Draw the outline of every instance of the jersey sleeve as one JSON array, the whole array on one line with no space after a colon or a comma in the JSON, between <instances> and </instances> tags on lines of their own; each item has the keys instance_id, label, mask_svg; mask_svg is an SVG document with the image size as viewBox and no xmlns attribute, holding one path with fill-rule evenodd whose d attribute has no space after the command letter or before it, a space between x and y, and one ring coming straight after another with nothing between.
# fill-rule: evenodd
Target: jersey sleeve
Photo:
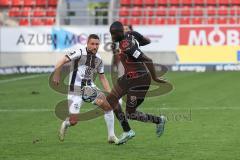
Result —
<instances>
[{"instance_id":1,"label":"jersey sleeve","mask_svg":"<svg viewBox=\"0 0 240 160\"><path fill-rule=\"evenodd\" d=\"M150 43L148 39L147 39L141 34L135 31L132 31L131 33L136 39L139 43L139 46L143 46L149 44Z\"/></svg>"},{"instance_id":2,"label":"jersey sleeve","mask_svg":"<svg viewBox=\"0 0 240 160\"><path fill-rule=\"evenodd\" d=\"M102 61L101 61L97 68L97 72L100 74L104 74L104 66Z\"/></svg>"},{"instance_id":3,"label":"jersey sleeve","mask_svg":"<svg viewBox=\"0 0 240 160\"><path fill-rule=\"evenodd\" d=\"M67 54L66 55L66 56L70 61L80 58L82 54L82 50L80 49L78 50L76 50L71 52Z\"/></svg>"}]
</instances>

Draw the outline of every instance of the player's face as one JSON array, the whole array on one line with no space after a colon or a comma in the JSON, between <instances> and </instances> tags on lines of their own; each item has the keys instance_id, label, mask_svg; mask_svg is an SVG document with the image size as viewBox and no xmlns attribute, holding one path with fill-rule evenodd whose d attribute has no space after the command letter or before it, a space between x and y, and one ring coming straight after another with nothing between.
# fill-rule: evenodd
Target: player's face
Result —
<instances>
[{"instance_id":1,"label":"player's face","mask_svg":"<svg viewBox=\"0 0 240 160\"><path fill-rule=\"evenodd\" d=\"M124 31L125 33L131 31L129 27L130 26L124 26Z\"/></svg>"},{"instance_id":2,"label":"player's face","mask_svg":"<svg viewBox=\"0 0 240 160\"><path fill-rule=\"evenodd\" d=\"M94 39L93 38L89 39L89 41L87 42L87 46L88 50L95 54L97 53L99 47L100 41L98 39Z\"/></svg>"}]
</instances>

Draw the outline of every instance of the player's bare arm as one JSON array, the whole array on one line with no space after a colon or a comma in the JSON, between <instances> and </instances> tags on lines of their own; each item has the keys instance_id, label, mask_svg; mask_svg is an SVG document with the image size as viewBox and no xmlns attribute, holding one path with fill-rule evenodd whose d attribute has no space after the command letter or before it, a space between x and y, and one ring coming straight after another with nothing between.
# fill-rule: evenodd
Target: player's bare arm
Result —
<instances>
[{"instance_id":1,"label":"player's bare arm","mask_svg":"<svg viewBox=\"0 0 240 160\"><path fill-rule=\"evenodd\" d=\"M106 74L99 74L99 80L100 80L105 91L106 92L108 92L108 94L111 90L109 83L105 75Z\"/></svg>"},{"instance_id":2,"label":"player's bare arm","mask_svg":"<svg viewBox=\"0 0 240 160\"><path fill-rule=\"evenodd\" d=\"M55 68L53 76L53 83L56 85L58 85L60 80L61 72L63 65L69 62L70 61L69 58L68 58L65 56L64 56L60 59L59 60L56 65Z\"/></svg>"}]
</instances>

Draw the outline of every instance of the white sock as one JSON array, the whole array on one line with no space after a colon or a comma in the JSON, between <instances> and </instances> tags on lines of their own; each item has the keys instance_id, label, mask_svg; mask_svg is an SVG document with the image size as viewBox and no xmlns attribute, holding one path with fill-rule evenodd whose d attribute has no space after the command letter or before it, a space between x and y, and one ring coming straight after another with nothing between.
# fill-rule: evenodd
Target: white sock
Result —
<instances>
[{"instance_id":1,"label":"white sock","mask_svg":"<svg viewBox=\"0 0 240 160\"><path fill-rule=\"evenodd\" d=\"M69 120L69 116L68 119L67 117L65 121L64 121L66 128L70 127L71 125Z\"/></svg>"},{"instance_id":2,"label":"white sock","mask_svg":"<svg viewBox=\"0 0 240 160\"><path fill-rule=\"evenodd\" d=\"M114 127L114 116L113 111L106 111L104 115L104 118L107 126L108 132L108 137L115 136Z\"/></svg>"}]
</instances>

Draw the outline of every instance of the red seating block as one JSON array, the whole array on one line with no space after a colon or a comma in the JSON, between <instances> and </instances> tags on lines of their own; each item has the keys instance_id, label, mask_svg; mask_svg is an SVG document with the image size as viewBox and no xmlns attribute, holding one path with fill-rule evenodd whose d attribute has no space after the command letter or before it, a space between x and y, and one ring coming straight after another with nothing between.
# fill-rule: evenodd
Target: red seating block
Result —
<instances>
[{"instance_id":1,"label":"red seating block","mask_svg":"<svg viewBox=\"0 0 240 160\"><path fill-rule=\"evenodd\" d=\"M204 5L206 1L207 3L207 0L193 0L194 4L197 5Z\"/></svg>"},{"instance_id":2,"label":"red seating block","mask_svg":"<svg viewBox=\"0 0 240 160\"><path fill-rule=\"evenodd\" d=\"M8 15L11 17L16 17L21 16L20 9L18 7L14 7L12 8L8 11Z\"/></svg>"},{"instance_id":3,"label":"red seating block","mask_svg":"<svg viewBox=\"0 0 240 160\"><path fill-rule=\"evenodd\" d=\"M24 6L33 6L37 3L36 2L35 0L24 0Z\"/></svg>"},{"instance_id":4,"label":"red seating block","mask_svg":"<svg viewBox=\"0 0 240 160\"><path fill-rule=\"evenodd\" d=\"M49 0L47 1L49 6L56 6L57 4L57 0Z\"/></svg>"},{"instance_id":5,"label":"red seating block","mask_svg":"<svg viewBox=\"0 0 240 160\"><path fill-rule=\"evenodd\" d=\"M131 1L127 0L121 0L120 3L122 5L130 5L131 3Z\"/></svg>"},{"instance_id":6,"label":"red seating block","mask_svg":"<svg viewBox=\"0 0 240 160\"><path fill-rule=\"evenodd\" d=\"M129 12L130 8L126 7L121 7L119 13L120 16L129 16Z\"/></svg>"},{"instance_id":7,"label":"red seating block","mask_svg":"<svg viewBox=\"0 0 240 160\"><path fill-rule=\"evenodd\" d=\"M192 4L192 0L182 0L182 4L187 5L191 5ZM197 3L195 2L194 2L195 4Z\"/></svg>"},{"instance_id":8,"label":"red seating block","mask_svg":"<svg viewBox=\"0 0 240 160\"><path fill-rule=\"evenodd\" d=\"M155 0L145 0L145 4L148 5L153 5L151 6L155 5Z\"/></svg>"},{"instance_id":9,"label":"red seating block","mask_svg":"<svg viewBox=\"0 0 240 160\"><path fill-rule=\"evenodd\" d=\"M138 6L134 7L133 6L132 13L131 15L134 16L141 16L142 15L142 11L143 11L141 7L136 7Z\"/></svg>"},{"instance_id":10,"label":"red seating block","mask_svg":"<svg viewBox=\"0 0 240 160\"><path fill-rule=\"evenodd\" d=\"M217 15L227 15L228 14L228 10L226 6L220 6L218 9L217 13L219 14Z\"/></svg>"},{"instance_id":11,"label":"red seating block","mask_svg":"<svg viewBox=\"0 0 240 160\"><path fill-rule=\"evenodd\" d=\"M210 6L208 6L207 9L207 14L210 15L215 15L216 13L216 7Z\"/></svg>"},{"instance_id":12,"label":"red seating block","mask_svg":"<svg viewBox=\"0 0 240 160\"><path fill-rule=\"evenodd\" d=\"M145 8L145 15L148 16L153 16L154 14L154 9L156 8L149 6Z\"/></svg>"},{"instance_id":13,"label":"red seating block","mask_svg":"<svg viewBox=\"0 0 240 160\"><path fill-rule=\"evenodd\" d=\"M143 5L143 0L132 0L132 4L136 6L138 5L139 6Z\"/></svg>"},{"instance_id":14,"label":"red seating block","mask_svg":"<svg viewBox=\"0 0 240 160\"><path fill-rule=\"evenodd\" d=\"M31 14L31 7L25 7L22 9L21 16L26 17L30 16Z\"/></svg>"},{"instance_id":15,"label":"red seating block","mask_svg":"<svg viewBox=\"0 0 240 160\"><path fill-rule=\"evenodd\" d=\"M183 8L182 6L180 13L181 11L181 15L186 16L192 15L191 14L190 7L188 6L184 6Z\"/></svg>"},{"instance_id":16,"label":"red seating block","mask_svg":"<svg viewBox=\"0 0 240 160\"><path fill-rule=\"evenodd\" d=\"M205 9L201 6L197 6L193 8L193 15L198 16L202 16L203 14L203 10Z\"/></svg>"},{"instance_id":17,"label":"red seating block","mask_svg":"<svg viewBox=\"0 0 240 160\"><path fill-rule=\"evenodd\" d=\"M12 0L12 6L22 6L23 4L23 0Z\"/></svg>"},{"instance_id":18,"label":"red seating block","mask_svg":"<svg viewBox=\"0 0 240 160\"><path fill-rule=\"evenodd\" d=\"M46 13L44 9L39 7L37 9L36 7L34 11L33 12L33 16L37 17L41 17L46 15Z\"/></svg>"},{"instance_id":19,"label":"red seating block","mask_svg":"<svg viewBox=\"0 0 240 160\"><path fill-rule=\"evenodd\" d=\"M157 8L156 15L159 16L165 16L166 14L166 7L160 6L158 7Z\"/></svg>"},{"instance_id":20,"label":"red seating block","mask_svg":"<svg viewBox=\"0 0 240 160\"><path fill-rule=\"evenodd\" d=\"M44 25L54 25L55 23L55 19L53 18L49 18L44 20Z\"/></svg>"},{"instance_id":21,"label":"red seating block","mask_svg":"<svg viewBox=\"0 0 240 160\"><path fill-rule=\"evenodd\" d=\"M137 18L135 17L130 19L130 24L135 25L139 25L140 23L140 18Z\"/></svg>"},{"instance_id":22,"label":"red seating block","mask_svg":"<svg viewBox=\"0 0 240 160\"><path fill-rule=\"evenodd\" d=\"M56 15L56 9L52 7L49 7L46 12L46 16L48 16L55 17Z\"/></svg>"},{"instance_id":23,"label":"red seating block","mask_svg":"<svg viewBox=\"0 0 240 160\"><path fill-rule=\"evenodd\" d=\"M37 18L33 18L31 21L31 25L35 26L40 25L44 25L44 23L41 19Z\"/></svg>"},{"instance_id":24,"label":"red seating block","mask_svg":"<svg viewBox=\"0 0 240 160\"><path fill-rule=\"evenodd\" d=\"M20 27L21 26L25 26L29 25L29 23L28 19L20 19L19 22Z\"/></svg>"},{"instance_id":25,"label":"red seating block","mask_svg":"<svg viewBox=\"0 0 240 160\"><path fill-rule=\"evenodd\" d=\"M46 6L47 4L47 0L36 0L36 6Z\"/></svg>"},{"instance_id":26,"label":"red seating block","mask_svg":"<svg viewBox=\"0 0 240 160\"><path fill-rule=\"evenodd\" d=\"M6 7L12 4L11 0L0 0L0 6Z\"/></svg>"}]
</instances>

